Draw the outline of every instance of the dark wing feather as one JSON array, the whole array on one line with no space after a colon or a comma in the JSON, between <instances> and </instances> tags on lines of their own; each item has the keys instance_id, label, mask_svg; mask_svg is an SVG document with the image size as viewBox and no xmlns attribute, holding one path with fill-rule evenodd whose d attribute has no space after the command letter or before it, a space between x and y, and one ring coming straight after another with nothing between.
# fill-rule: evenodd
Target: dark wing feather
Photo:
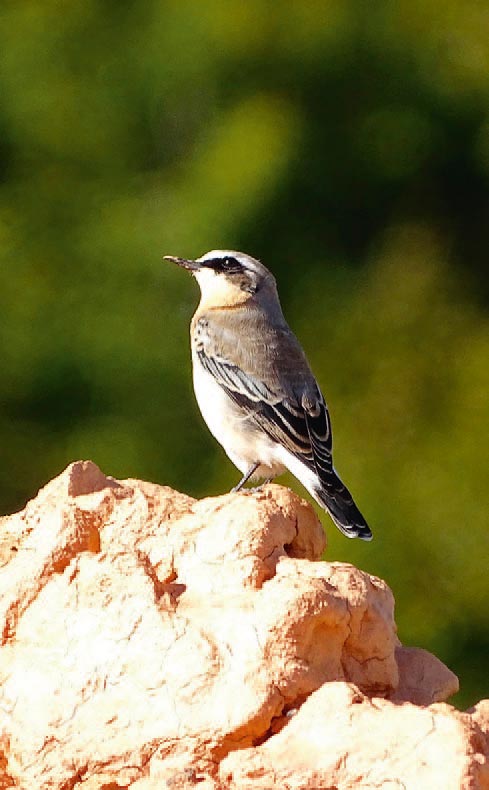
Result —
<instances>
[{"instance_id":1,"label":"dark wing feather","mask_svg":"<svg viewBox=\"0 0 489 790\"><path fill-rule=\"evenodd\" d=\"M326 507L338 528L348 537L359 537L365 540L369 540L373 537L371 531L355 503L350 492L335 472L332 461L332 454L331 431L329 416L324 401L305 411L307 428L308 428L314 459L314 465L322 487L315 491L318 501Z\"/></svg>"},{"instance_id":2,"label":"dark wing feather","mask_svg":"<svg viewBox=\"0 0 489 790\"><path fill-rule=\"evenodd\" d=\"M314 468L314 449L312 445L305 411L302 404L289 398L283 398L281 394L274 393L267 384L256 379L228 361L218 357L209 357L201 347L197 352L200 363L218 382L232 400L271 438L284 446L293 454L301 459L309 468ZM329 440L320 450L322 463L326 467L328 452L331 459L331 433L329 429L329 421L325 415L322 422L326 422ZM314 434L315 444L320 448L319 435Z\"/></svg>"}]
</instances>

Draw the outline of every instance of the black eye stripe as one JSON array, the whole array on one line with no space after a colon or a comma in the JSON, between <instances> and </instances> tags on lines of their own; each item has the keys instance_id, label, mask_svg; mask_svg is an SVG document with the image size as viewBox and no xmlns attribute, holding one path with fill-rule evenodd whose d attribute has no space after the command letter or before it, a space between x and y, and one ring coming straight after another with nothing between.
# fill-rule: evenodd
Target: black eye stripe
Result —
<instances>
[{"instance_id":1,"label":"black eye stripe","mask_svg":"<svg viewBox=\"0 0 489 790\"><path fill-rule=\"evenodd\" d=\"M225 256L227 257L211 259L205 262L205 265L218 271L227 272L238 272L242 271L242 266L236 259L231 256Z\"/></svg>"},{"instance_id":2,"label":"black eye stripe","mask_svg":"<svg viewBox=\"0 0 489 790\"><path fill-rule=\"evenodd\" d=\"M241 267L237 260L234 257L227 256L219 261L222 268L227 269L240 269Z\"/></svg>"}]
</instances>

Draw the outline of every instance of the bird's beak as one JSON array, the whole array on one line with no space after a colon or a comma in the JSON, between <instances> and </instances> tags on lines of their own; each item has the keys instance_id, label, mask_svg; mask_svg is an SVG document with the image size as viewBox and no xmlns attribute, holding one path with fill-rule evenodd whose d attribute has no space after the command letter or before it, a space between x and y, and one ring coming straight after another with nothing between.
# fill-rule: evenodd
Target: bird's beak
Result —
<instances>
[{"instance_id":1,"label":"bird's beak","mask_svg":"<svg viewBox=\"0 0 489 790\"><path fill-rule=\"evenodd\" d=\"M173 256L164 256L164 260L171 261L184 268L191 271L196 271L200 269L202 264L197 261Z\"/></svg>"}]
</instances>

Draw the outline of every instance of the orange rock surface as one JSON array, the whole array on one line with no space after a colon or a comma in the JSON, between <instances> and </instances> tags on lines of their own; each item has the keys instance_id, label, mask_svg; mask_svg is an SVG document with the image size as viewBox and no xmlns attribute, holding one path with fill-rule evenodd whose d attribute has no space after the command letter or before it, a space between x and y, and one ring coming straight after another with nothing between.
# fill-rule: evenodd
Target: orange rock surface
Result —
<instances>
[{"instance_id":1,"label":"orange rock surface","mask_svg":"<svg viewBox=\"0 0 489 790\"><path fill-rule=\"evenodd\" d=\"M311 507L287 489L272 484L257 492L234 494L198 501L165 487L135 480L117 481L104 475L92 462L76 462L45 487L22 512L0 520L0 787L27 790L119 790L262 788L393 788L441 790L488 788L489 702L464 715L442 702L458 689L456 677L437 659L425 651L401 646L396 635L391 591L383 581L346 564L319 561L326 545L323 530Z\"/></svg>"}]
</instances>

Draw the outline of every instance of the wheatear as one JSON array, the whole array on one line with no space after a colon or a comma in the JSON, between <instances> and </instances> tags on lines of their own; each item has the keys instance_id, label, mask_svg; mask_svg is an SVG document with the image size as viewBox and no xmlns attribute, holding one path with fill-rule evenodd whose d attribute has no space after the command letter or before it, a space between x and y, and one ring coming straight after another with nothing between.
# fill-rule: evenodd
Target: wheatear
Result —
<instances>
[{"instance_id":1,"label":"wheatear","mask_svg":"<svg viewBox=\"0 0 489 790\"><path fill-rule=\"evenodd\" d=\"M201 301L191 323L191 340L194 388L199 407L211 432L244 476L234 490L238 490L251 478L271 479L288 469L304 486L319 504L328 511L336 526L347 536L371 540L372 533L333 466L331 424L326 404L299 342L286 323L280 304L274 276L258 260L237 251L213 250L194 261L169 255L165 258L191 271L201 288Z\"/></svg>"}]
</instances>

